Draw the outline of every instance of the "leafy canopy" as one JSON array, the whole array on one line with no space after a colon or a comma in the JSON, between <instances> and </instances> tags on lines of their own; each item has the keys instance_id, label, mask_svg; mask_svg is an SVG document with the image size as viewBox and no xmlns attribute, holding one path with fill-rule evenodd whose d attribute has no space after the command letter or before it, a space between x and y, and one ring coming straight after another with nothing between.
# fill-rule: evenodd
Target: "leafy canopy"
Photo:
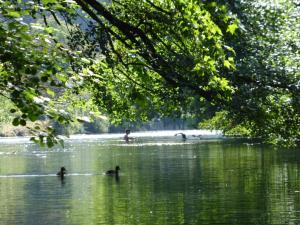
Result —
<instances>
[{"instance_id":1,"label":"leafy canopy","mask_svg":"<svg viewBox=\"0 0 300 225\"><path fill-rule=\"evenodd\" d=\"M230 99L234 89L226 74L221 71L234 69L233 50L226 44L225 37L234 34L236 27L234 19L227 15L227 7L215 3L207 4L197 1L187 0L159 1L121 0L108 3L89 0L38 0L34 1L10 0L1 0L0 5L0 80L1 94L12 100L15 105L11 112L19 111L12 124L26 126L26 120L36 121L42 118L48 118L66 124L74 121L74 116L67 108L79 94L83 100L91 99L98 106L98 110L116 120L124 118L149 118L155 112L166 113L181 113L190 100L190 96L215 104L222 104ZM57 142L54 130L50 127L43 131L38 126L28 128L40 138L34 140L51 146ZM67 99L71 94L75 98ZM212 13L219 10L218 14Z\"/></svg>"},{"instance_id":2,"label":"leafy canopy","mask_svg":"<svg viewBox=\"0 0 300 225\"><path fill-rule=\"evenodd\" d=\"M237 37L230 41L230 45L235 49L236 55L235 59L236 63L236 70L232 72L233 83L237 91L233 94L231 103L226 105L222 110L211 122L217 126L221 124L224 130L230 130L243 126L251 136L262 137L266 142L288 146L294 146L300 135L300 82L300 72L299 68L300 56L300 28L299 30L300 19L299 15L300 9L300 4L293 0L272 2L259 0L254 1L246 0L239 0L230 5L230 9L238 18L240 28L237 33ZM215 123L219 120L225 120L222 122Z\"/></svg>"}]
</instances>

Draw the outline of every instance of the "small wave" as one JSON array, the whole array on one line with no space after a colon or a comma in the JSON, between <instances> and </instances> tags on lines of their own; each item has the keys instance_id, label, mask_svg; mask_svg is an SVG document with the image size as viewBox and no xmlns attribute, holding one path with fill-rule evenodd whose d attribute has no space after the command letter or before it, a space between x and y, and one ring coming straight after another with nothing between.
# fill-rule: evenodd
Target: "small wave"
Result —
<instances>
[{"instance_id":1,"label":"small wave","mask_svg":"<svg viewBox=\"0 0 300 225\"><path fill-rule=\"evenodd\" d=\"M97 174L87 173L69 173L64 176L92 176Z\"/></svg>"},{"instance_id":2,"label":"small wave","mask_svg":"<svg viewBox=\"0 0 300 225\"><path fill-rule=\"evenodd\" d=\"M57 177L57 175L55 174L17 174L13 175L0 175L0 178L19 178L36 177ZM69 174L64 175L66 176L92 176L95 174L89 173L71 173Z\"/></svg>"},{"instance_id":3,"label":"small wave","mask_svg":"<svg viewBox=\"0 0 300 225\"><path fill-rule=\"evenodd\" d=\"M124 146L131 147L148 146L170 146L179 145L194 144L190 142L189 143L187 142L181 142L183 143L175 142L168 142L170 143L166 142L162 143L156 142L152 142L154 143L131 143L115 144L111 144L111 146Z\"/></svg>"},{"instance_id":4,"label":"small wave","mask_svg":"<svg viewBox=\"0 0 300 225\"><path fill-rule=\"evenodd\" d=\"M56 174L23 174L21 175L0 175L0 178L17 178L32 177L45 177L52 176L56 176Z\"/></svg>"}]
</instances>

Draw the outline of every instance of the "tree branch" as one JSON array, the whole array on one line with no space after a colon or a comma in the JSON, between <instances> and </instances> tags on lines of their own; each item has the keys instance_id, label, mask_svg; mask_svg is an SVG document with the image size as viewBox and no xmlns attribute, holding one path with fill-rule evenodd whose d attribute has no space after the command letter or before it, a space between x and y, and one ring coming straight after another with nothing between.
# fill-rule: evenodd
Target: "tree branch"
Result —
<instances>
[{"instance_id":1,"label":"tree branch","mask_svg":"<svg viewBox=\"0 0 300 225\"><path fill-rule=\"evenodd\" d=\"M161 75L169 84L175 87L187 88L194 91L198 94L207 99L207 100L211 100L214 96L212 95L217 94L210 91L204 90L199 86L190 80L189 80L182 75L178 73L173 69L172 65L156 52L155 48L152 42L141 29L123 21L119 19L105 8L101 3L93 0L75 0L82 8L85 11L96 21L102 24L102 22L99 18L89 7L96 11L99 15L104 17L111 25L119 29L125 36L129 40L137 46L139 50L138 54L147 61L154 71Z\"/></svg>"}]
</instances>

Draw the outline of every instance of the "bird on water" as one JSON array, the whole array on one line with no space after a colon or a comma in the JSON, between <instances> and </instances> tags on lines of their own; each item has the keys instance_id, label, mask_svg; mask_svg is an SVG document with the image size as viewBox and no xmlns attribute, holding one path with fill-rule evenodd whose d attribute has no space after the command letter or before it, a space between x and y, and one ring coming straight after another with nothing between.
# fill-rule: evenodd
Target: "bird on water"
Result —
<instances>
[{"instance_id":1,"label":"bird on water","mask_svg":"<svg viewBox=\"0 0 300 225\"><path fill-rule=\"evenodd\" d=\"M116 165L115 170L110 170L106 171L105 175L106 174L107 175L111 175L114 176L112 175L118 176L119 174L120 167L118 165L117 167Z\"/></svg>"},{"instance_id":2,"label":"bird on water","mask_svg":"<svg viewBox=\"0 0 300 225\"><path fill-rule=\"evenodd\" d=\"M67 169L66 171L65 167L61 167L60 171L58 171L56 175L63 179L65 174L66 174Z\"/></svg>"},{"instance_id":3,"label":"bird on water","mask_svg":"<svg viewBox=\"0 0 300 225\"><path fill-rule=\"evenodd\" d=\"M181 135L183 140L185 141L187 138L186 134L182 133L176 133L175 136L180 135Z\"/></svg>"}]
</instances>

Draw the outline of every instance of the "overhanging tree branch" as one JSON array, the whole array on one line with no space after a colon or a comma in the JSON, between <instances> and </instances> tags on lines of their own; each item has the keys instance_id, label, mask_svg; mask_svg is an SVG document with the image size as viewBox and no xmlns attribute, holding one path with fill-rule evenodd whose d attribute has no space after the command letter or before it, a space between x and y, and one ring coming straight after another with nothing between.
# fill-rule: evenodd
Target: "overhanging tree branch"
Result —
<instances>
[{"instance_id":1,"label":"overhanging tree branch","mask_svg":"<svg viewBox=\"0 0 300 225\"><path fill-rule=\"evenodd\" d=\"M102 4L96 1L92 0L75 0L82 8L86 12L98 23L103 24L98 15L102 16L105 19L113 26L117 28L125 37L125 38L133 43L139 50L137 54L146 60L149 65L151 65L152 69L165 79L169 84L173 86L192 90L196 94L200 95L208 100L212 100L215 96L214 95L215 93L209 90L204 90L195 82L186 78L184 75L177 72L173 69L172 65L161 56L157 53L152 41L151 41L141 29L119 19L105 8Z\"/></svg>"}]
</instances>

